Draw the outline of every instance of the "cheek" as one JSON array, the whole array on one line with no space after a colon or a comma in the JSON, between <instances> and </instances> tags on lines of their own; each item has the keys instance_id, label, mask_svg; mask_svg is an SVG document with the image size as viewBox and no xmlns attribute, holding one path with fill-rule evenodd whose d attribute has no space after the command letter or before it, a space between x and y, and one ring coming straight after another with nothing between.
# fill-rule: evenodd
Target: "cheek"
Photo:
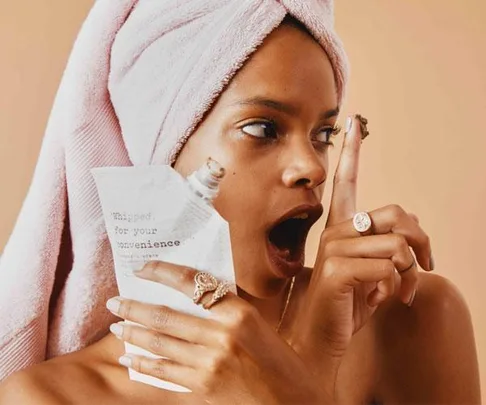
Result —
<instances>
[{"instance_id":1,"label":"cheek","mask_svg":"<svg viewBox=\"0 0 486 405\"><path fill-rule=\"evenodd\" d=\"M220 193L214 202L214 206L225 219L230 222L240 223L257 221L263 217L266 210L265 208L268 200L265 191L263 176L255 177L250 169L242 167L229 169L220 187ZM251 227L255 227L254 223Z\"/></svg>"}]
</instances>

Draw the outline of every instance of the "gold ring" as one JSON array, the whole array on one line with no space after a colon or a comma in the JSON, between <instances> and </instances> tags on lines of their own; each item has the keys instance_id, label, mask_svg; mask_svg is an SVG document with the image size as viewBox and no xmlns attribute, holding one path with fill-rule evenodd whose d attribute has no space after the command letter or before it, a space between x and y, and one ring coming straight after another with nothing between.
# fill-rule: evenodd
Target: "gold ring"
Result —
<instances>
[{"instance_id":1,"label":"gold ring","mask_svg":"<svg viewBox=\"0 0 486 405\"><path fill-rule=\"evenodd\" d=\"M218 287L218 280L214 276L209 273L205 272L197 272L194 278L195 286L193 298L194 303L198 304L205 293L207 292L216 290Z\"/></svg>"},{"instance_id":2,"label":"gold ring","mask_svg":"<svg viewBox=\"0 0 486 405\"><path fill-rule=\"evenodd\" d=\"M209 302L203 305L204 308L207 309L211 308L213 305L224 297L230 289L230 284L224 281L218 285Z\"/></svg>"}]
</instances>

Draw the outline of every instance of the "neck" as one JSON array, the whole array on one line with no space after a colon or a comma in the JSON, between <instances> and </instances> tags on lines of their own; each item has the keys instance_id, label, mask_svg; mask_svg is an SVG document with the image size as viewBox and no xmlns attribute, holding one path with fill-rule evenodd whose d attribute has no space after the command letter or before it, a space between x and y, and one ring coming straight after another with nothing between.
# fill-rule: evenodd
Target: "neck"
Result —
<instances>
[{"instance_id":1,"label":"neck","mask_svg":"<svg viewBox=\"0 0 486 405\"><path fill-rule=\"evenodd\" d=\"M282 287L277 294L269 298L259 298L247 293L247 292L238 287L238 296L246 301L256 308L261 316L272 328L276 330L282 317L289 293L291 283L291 279L285 281Z\"/></svg>"}]
</instances>

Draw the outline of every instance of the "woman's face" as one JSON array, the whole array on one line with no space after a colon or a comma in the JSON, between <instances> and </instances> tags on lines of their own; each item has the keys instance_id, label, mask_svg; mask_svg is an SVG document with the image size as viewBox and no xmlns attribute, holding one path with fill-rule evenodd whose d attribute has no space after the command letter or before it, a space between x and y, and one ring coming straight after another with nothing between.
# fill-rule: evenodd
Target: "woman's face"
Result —
<instances>
[{"instance_id":1,"label":"woman's face","mask_svg":"<svg viewBox=\"0 0 486 405\"><path fill-rule=\"evenodd\" d=\"M185 145L176 162L175 169L185 176L197 169L210 157L220 162L226 169L226 175L221 183L220 192L214 203L216 209L229 222L237 285L247 293L259 298L268 298L277 294L286 283L287 279L302 270L305 239L308 229L322 213L321 199L328 170L329 141L337 118L337 98L332 67L325 52L313 38L291 25L282 25L269 35L234 77ZM278 222L299 213L304 218L286 221L277 227Z\"/></svg>"}]
</instances>

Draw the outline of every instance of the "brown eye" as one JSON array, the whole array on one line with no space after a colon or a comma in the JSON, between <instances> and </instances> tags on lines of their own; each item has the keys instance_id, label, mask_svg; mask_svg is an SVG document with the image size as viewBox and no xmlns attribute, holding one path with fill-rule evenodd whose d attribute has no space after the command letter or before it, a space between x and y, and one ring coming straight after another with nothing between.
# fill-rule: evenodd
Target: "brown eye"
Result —
<instances>
[{"instance_id":1,"label":"brown eye","mask_svg":"<svg viewBox=\"0 0 486 405\"><path fill-rule=\"evenodd\" d=\"M342 127L338 126L334 126L336 127L330 127L324 128L319 132L315 138L315 140L324 144L329 145L333 145L333 143L329 140L333 137L340 133Z\"/></svg>"},{"instance_id":2,"label":"brown eye","mask_svg":"<svg viewBox=\"0 0 486 405\"><path fill-rule=\"evenodd\" d=\"M275 124L270 122L258 121L260 122L255 122L247 124L241 127L241 130L246 134L258 138L277 138L277 133Z\"/></svg>"}]
</instances>

